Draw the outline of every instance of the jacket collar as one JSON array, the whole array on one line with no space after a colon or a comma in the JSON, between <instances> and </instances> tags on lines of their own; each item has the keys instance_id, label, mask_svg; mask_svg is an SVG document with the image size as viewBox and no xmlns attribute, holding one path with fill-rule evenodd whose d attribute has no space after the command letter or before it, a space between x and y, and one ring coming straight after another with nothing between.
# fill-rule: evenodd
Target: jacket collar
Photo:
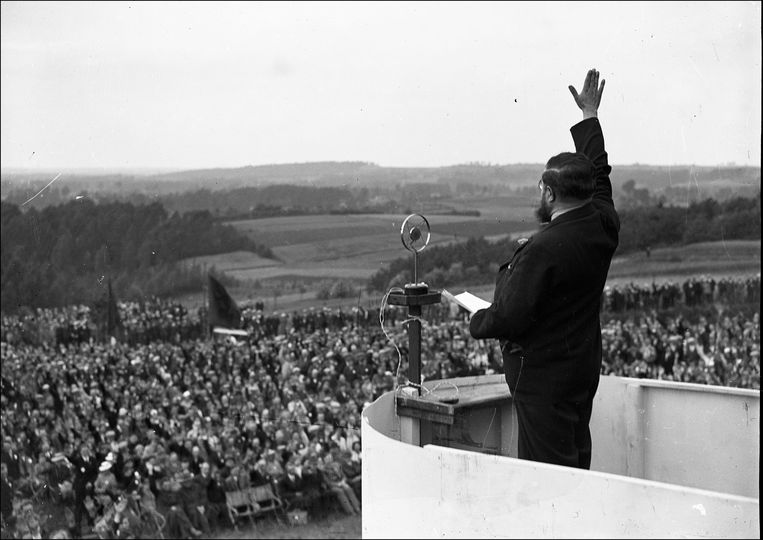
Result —
<instances>
[{"instance_id":1,"label":"jacket collar","mask_svg":"<svg viewBox=\"0 0 763 540\"><path fill-rule=\"evenodd\" d=\"M590 201L583 205L566 212L550 222L541 226L537 232L528 238L527 242L522 244L511 254L505 260L501 267L502 268L511 262L519 253L523 249L529 244L531 243L535 235L542 233L550 228L594 214L594 207Z\"/></svg>"},{"instance_id":2,"label":"jacket collar","mask_svg":"<svg viewBox=\"0 0 763 540\"><path fill-rule=\"evenodd\" d=\"M581 206L568 211L559 216L555 219L541 227L540 232L542 232L558 225L579 219L587 216L593 214L594 210L591 200Z\"/></svg>"}]
</instances>

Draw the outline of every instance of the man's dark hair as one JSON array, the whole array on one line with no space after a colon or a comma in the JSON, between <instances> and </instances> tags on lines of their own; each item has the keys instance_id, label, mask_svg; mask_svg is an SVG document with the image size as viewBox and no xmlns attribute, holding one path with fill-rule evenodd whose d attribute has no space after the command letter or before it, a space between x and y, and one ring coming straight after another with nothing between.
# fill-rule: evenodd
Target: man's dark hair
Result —
<instances>
[{"instance_id":1,"label":"man's dark hair","mask_svg":"<svg viewBox=\"0 0 763 540\"><path fill-rule=\"evenodd\" d=\"M571 199L584 200L591 197L595 189L594 166L590 159L582 153L576 153L564 152L550 158L546 165L546 169L543 173L542 180L544 184L554 189L557 196L563 199Z\"/></svg>"}]
</instances>

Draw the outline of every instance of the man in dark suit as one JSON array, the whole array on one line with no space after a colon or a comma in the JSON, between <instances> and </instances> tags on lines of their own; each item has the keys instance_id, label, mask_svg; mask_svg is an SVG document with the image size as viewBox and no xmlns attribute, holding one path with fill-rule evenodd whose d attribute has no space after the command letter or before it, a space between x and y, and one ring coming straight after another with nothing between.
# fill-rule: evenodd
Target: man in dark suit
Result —
<instances>
[{"instance_id":1,"label":"man in dark suit","mask_svg":"<svg viewBox=\"0 0 763 540\"><path fill-rule=\"evenodd\" d=\"M79 454L75 454L70 460L73 466L73 488L75 500L75 507L74 514L75 524L73 533L75 537L80 535L80 529L82 517L86 518L88 523L93 526L93 519L90 515L85 505L85 500L88 495L92 495L93 491L93 486L98 476L100 459L99 456L94 456L90 448L89 444L85 442L80 445Z\"/></svg>"},{"instance_id":2,"label":"man in dark suit","mask_svg":"<svg viewBox=\"0 0 763 540\"><path fill-rule=\"evenodd\" d=\"M516 408L518 421L518 457L525 459L588 469L591 461L591 440L589 426L593 399L598 386L602 354L601 332L599 316L601 298L613 254L618 244L619 219L613 203L608 161L597 113L604 86L596 69L588 71L581 93L569 88L585 119L571 128L577 152L559 154L549 160L539 182L541 198L537 214L542 226L536 234L517 248L512 257L500 266L492 306L474 313L470 322L470 334L477 339L499 338L503 354L505 376Z\"/></svg>"},{"instance_id":3,"label":"man in dark suit","mask_svg":"<svg viewBox=\"0 0 763 540\"><path fill-rule=\"evenodd\" d=\"M206 490L207 498L206 497L205 515L211 528L218 531L221 525L233 527L228 511L225 492L220 477L219 469L216 468L213 474L209 463L203 462L200 467L200 473L195 477L195 481Z\"/></svg>"}]
</instances>

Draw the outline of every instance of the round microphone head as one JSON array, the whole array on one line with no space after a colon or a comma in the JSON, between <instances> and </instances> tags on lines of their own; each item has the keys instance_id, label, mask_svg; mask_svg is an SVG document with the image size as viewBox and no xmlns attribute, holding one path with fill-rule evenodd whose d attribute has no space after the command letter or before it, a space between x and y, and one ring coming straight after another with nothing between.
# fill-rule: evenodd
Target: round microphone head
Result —
<instances>
[{"instance_id":1,"label":"round microphone head","mask_svg":"<svg viewBox=\"0 0 763 540\"><path fill-rule=\"evenodd\" d=\"M410 251L415 253L419 253L426 247L429 242L430 236L430 229L429 224L425 217L418 214L410 214L404 221L401 227L400 232L402 242L405 248Z\"/></svg>"}]
</instances>

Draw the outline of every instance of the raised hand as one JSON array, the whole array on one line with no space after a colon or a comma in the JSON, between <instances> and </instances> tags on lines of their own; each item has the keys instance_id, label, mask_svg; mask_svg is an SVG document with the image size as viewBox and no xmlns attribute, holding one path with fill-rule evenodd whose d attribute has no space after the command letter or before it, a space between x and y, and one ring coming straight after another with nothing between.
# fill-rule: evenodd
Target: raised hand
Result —
<instances>
[{"instance_id":1,"label":"raised hand","mask_svg":"<svg viewBox=\"0 0 763 540\"><path fill-rule=\"evenodd\" d=\"M572 84L568 87L579 108L583 111L584 119L594 117L596 117L603 92L605 81L603 78L599 87L599 71L592 69L588 71L581 93L578 93Z\"/></svg>"}]
</instances>

